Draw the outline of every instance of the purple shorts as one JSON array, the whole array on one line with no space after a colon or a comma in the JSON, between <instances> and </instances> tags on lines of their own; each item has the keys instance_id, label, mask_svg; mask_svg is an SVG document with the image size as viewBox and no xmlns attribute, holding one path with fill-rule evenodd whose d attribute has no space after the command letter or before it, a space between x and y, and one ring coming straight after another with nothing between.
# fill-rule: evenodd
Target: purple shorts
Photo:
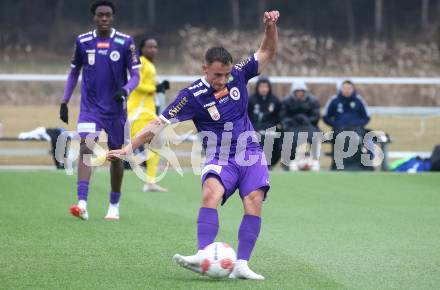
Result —
<instances>
[{"instance_id":1,"label":"purple shorts","mask_svg":"<svg viewBox=\"0 0 440 290\"><path fill-rule=\"evenodd\" d=\"M270 189L268 168L264 153L260 148L246 150L243 158L247 163L249 157L254 158L258 161L254 162L248 162L251 164L244 164L234 156L230 157L227 161L223 161L216 158L206 162L202 170L202 186L208 176L213 175L219 179L225 190L223 197L222 206L231 195L239 188L239 194L242 199L255 190L262 189L265 193L264 199Z\"/></svg>"},{"instance_id":2,"label":"purple shorts","mask_svg":"<svg viewBox=\"0 0 440 290\"><path fill-rule=\"evenodd\" d=\"M108 139L108 146L110 150L121 149L124 144L125 139L128 141L130 137L129 124L125 134L124 133L124 128L126 125L127 116L120 116L112 118L104 118L96 116L89 114L80 114L77 125L77 131L81 138L91 137L96 138L98 137L100 132L103 130L107 133ZM124 137L128 135L128 139Z\"/></svg>"}]
</instances>

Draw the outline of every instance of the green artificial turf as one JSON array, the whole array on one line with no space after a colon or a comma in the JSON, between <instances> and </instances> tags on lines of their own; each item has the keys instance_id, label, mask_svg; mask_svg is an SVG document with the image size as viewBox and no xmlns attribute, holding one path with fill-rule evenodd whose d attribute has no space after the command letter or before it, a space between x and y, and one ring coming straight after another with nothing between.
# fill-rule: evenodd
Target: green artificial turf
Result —
<instances>
[{"instance_id":1,"label":"green artificial turf","mask_svg":"<svg viewBox=\"0 0 440 290\"><path fill-rule=\"evenodd\" d=\"M192 254L196 249L195 222L200 200L200 178L189 173L182 177L174 173L168 174L162 184L170 189L170 193L141 193L142 184L131 171L126 173L121 204L121 221L113 222L104 221L108 201L109 177L107 172L99 171L94 174L90 190L89 207L90 220L86 222L75 219L69 215L69 205L75 202L76 176L67 176L63 171L0 171L0 289L422 289L438 289L440 284L440 175L431 174L415 175L384 173L272 173L271 178L271 190L264 206L262 231L250 264L253 269L267 277L265 281L212 280L180 268L170 260L175 253ZM243 211L239 197L234 195L220 211L220 233L217 239L237 246L236 235Z\"/></svg>"}]
</instances>

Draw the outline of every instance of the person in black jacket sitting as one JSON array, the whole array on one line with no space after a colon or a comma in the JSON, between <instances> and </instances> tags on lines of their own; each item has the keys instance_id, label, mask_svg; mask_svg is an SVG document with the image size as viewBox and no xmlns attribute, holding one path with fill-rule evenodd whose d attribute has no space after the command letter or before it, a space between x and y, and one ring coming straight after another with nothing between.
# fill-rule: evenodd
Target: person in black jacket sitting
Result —
<instances>
[{"instance_id":1,"label":"person in black jacket sitting","mask_svg":"<svg viewBox=\"0 0 440 290\"><path fill-rule=\"evenodd\" d=\"M320 117L320 105L317 99L309 93L308 89L305 83L300 81L293 83L292 87L291 94L285 97L282 103L282 108L281 121L284 132L295 132L291 155L289 166L289 170L298 170L297 160L295 160L297 147L304 144L298 144L298 133L303 132L308 132L306 143L313 144L311 167L312 171L319 171L320 167L319 162L320 142L316 142L312 143L313 133L316 132L320 132L318 125Z\"/></svg>"},{"instance_id":2,"label":"person in black jacket sitting","mask_svg":"<svg viewBox=\"0 0 440 290\"><path fill-rule=\"evenodd\" d=\"M271 134L267 129L273 128L275 132L280 132L280 122L281 104L277 97L272 92L272 87L268 78L260 77L256 84L255 94L249 98L248 113L250 119L256 132L261 134L260 146L264 149L264 144L265 134ZM272 150L271 158L269 168L270 168L278 162L281 156L281 138L274 138L274 144ZM265 152L266 156L270 156L270 152Z\"/></svg>"}]
</instances>

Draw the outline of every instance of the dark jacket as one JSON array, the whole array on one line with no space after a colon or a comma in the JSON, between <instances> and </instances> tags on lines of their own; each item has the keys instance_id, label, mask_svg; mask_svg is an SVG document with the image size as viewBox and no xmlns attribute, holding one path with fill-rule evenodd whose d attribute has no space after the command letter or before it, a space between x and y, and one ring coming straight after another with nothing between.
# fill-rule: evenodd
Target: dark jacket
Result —
<instances>
[{"instance_id":1,"label":"dark jacket","mask_svg":"<svg viewBox=\"0 0 440 290\"><path fill-rule=\"evenodd\" d=\"M316 127L319 121L320 117L320 105L317 99L313 96L309 94L305 85L300 89L305 91L305 96L304 100L299 100L295 95L295 91L298 89L293 89L291 94L285 97L282 103L282 123L287 127L307 126L312 125Z\"/></svg>"},{"instance_id":2,"label":"dark jacket","mask_svg":"<svg viewBox=\"0 0 440 290\"><path fill-rule=\"evenodd\" d=\"M256 131L265 130L272 127L280 125L280 118L281 104L277 97L272 94L272 88L270 83L268 79L264 78L260 78L256 84L255 90L255 94L249 98L248 110L248 114L251 121ZM258 94L258 86L263 82L268 83L270 89L268 95L264 97Z\"/></svg>"},{"instance_id":3,"label":"dark jacket","mask_svg":"<svg viewBox=\"0 0 440 290\"><path fill-rule=\"evenodd\" d=\"M370 118L367 109L367 105L361 96L355 91L350 97L344 97L340 92L334 96L328 101L324 110L324 115L323 119L325 123L334 128L349 127L363 127L369 122Z\"/></svg>"}]
</instances>

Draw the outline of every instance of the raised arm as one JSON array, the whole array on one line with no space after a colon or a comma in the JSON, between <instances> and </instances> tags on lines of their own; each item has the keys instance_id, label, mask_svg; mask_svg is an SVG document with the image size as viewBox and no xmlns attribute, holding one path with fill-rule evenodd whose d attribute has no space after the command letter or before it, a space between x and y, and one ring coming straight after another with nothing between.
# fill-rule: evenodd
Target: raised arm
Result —
<instances>
[{"instance_id":1,"label":"raised arm","mask_svg":"<svg viewBox=\"0 0 440 290\"><path fill-rule=\"evenodd\" d=\"M262 42L259 49L256 53L259 65L258 66L258 73L260 73L264 70L271 60L276 53L278 38L277 26L276 24L280 15L279 11L268 11L270 12L265 12L263 17L263 21L265 25L265 31Z\"/></svg>"}]
</instances>

